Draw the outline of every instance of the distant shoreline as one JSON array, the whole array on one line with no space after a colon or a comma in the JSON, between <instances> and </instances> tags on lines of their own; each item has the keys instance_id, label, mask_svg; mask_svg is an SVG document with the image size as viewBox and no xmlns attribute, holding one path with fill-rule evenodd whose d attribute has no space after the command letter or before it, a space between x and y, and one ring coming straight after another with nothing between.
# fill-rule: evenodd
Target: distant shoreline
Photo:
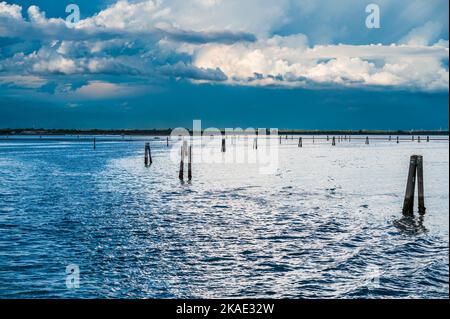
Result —
<instances>
[{"instance_id":1,"label":"distant shoreline","mask_svg":"<svg viewBox=\"0 0 450 319\"><path fill-rule=\"evenodd\" d=\"M24 135L28 136L39 135L107 135L134 136L166 136L171 134L172 130L171 128L168 129L155 129L139 130L135 129L125 130L116 129L118 130L90 129L83 130L71 129L0 129L0 135ZM436 130L415 130L411 131L401 130L321 130L298 130L282 129L278 131L280 135L405 135L409 136L416 135L428 135L432 136L441 135L449 135L449 130L444 130L440 131ZM192 135L192 130L188 130L189 131ZM222 129L220 130L223 132L226 130Z\"/></svg>"}]
</instances>

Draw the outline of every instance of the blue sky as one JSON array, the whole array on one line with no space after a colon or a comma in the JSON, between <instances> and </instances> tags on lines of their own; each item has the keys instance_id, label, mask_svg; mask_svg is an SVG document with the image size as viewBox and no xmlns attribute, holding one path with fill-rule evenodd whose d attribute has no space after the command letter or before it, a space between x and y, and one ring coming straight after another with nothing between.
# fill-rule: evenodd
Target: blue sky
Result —
<instances>
[{"instance_id":1,"label":"blue sky","mask_svg":"<svg viewBox=\"0 0 450 319\"><path fill-rule=\"evenodd\" d=\"M246 0L144 0L88 0L70 1L0 0L0 127L140 128L190 126L193 119L201 119L205 125L223 127L251 126L310 129L448 129L448 0L398 0L363 1L357 0ZM365 23L368 14L364 10L370 2L380 6L381 29L368 29ZM80 7L81 19L73 28L67 27L65 7L74 2Z\"/></svg>"}]
</instances>

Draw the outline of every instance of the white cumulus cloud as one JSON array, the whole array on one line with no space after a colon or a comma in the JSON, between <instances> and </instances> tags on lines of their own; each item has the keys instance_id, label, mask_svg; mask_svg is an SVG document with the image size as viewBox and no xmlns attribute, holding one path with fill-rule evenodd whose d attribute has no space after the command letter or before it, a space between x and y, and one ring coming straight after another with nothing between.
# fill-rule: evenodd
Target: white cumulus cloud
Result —
<instances>
[{"instance_id":1,"label":"white cumulus cloud","mask_svg":"<svg viewBox=\"0 0 450 319\"><path fill-rule=\"evenodd\" d=\"M194 0L190 1L168 0L118 0L97 13L80 21L74 29L67 28L63 18L47 18L45 12L37 6L26 8L0 1L0 37L7 39L20 39L0 49L0 72L5 76L35 76L40 78L56 74L85 76L102 75L126 75L152 79L184 79L195 82L219 82L234 85L272 85L292 87L340 86L349 87L367 87L376 86L429 91L448 90L448 39L441 37L448 23L448 15L442 19L443 2L438 0L426 6L421 0L391 2L384 0L379 2L384 15L395 12L402 2L404 7L397 17L402 24L390 24L402 30L393 44L361 43L337 44L332 40L350 34L356 30L360 37L370 31L351 28L348 21L357 16L360 1L349 0L350 5L343 6L331 1L289 0ZM109 89L107 84L92 82L93 87ZM307 33L292 32L297 26L305 29ZM365 11L360 9L361 21L365 19ZM389 25L389 21L383 20L383 25ZM16 52L14 48L27 48Z\"/></svg>"},{"instance_id":2,"label":"white cumulus cloud","mask_svg":"<svg viewBox=\"0 0 450 319\"><path fill-rule=\"evenodd\" d=\"M433 46L415 45L369 45L365 46L347 45L333 45L308 47L305 35L295 35L286 37L275 37L255 43L242 43L230 45L211 44L199 47L195 52L194 65L203 68L217 68L223 71L228 78L228 83L233 84L256 85L280 85L305 87L314 84L326 85L333 84L348 86L398 86L426 90L448 90L448 69L441 60L448 59L448 46L441 42Z\"/></svg>"}]
</instances>

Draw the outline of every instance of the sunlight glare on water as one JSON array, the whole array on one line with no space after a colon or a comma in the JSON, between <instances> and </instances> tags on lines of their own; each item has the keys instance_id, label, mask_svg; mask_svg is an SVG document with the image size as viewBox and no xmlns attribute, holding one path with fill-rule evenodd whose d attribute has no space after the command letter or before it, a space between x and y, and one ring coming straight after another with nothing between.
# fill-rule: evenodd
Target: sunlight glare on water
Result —
<instances>
[{"instance_id":1,"label":"sunlight glare on water","mask_svg":"<svg viewBox=\"0 0 450 319\"><path fill-rule=\"evenodd\" d=\"M179 163L170 161L164 138L140 137L131 142L123 141L107 142L98 137L95 151L91 143L72 139L55 141L43 139L21 140L0 140L0 297L61 298L175 298L225 297L314 298L448 298L449 288L449 146L448 141L415 142L373 141L368 146L361 140L343 141L333 148L330 141L304 139L302 148L297 147L297 140L283 140L279 150L279 165L274 175L264 175L252 164L219 164L193 163L193 180L182 184L178 178ZM405 218L401 212L410 156L414 154L423 155L427 214L423 217ZM70 264L80 265L80 289L67 289L65 268ZM153 165L146 169L143 162L145 141L151 141ZM227 145L229 152L235 146Z\"/></svg>"}]
</instances>

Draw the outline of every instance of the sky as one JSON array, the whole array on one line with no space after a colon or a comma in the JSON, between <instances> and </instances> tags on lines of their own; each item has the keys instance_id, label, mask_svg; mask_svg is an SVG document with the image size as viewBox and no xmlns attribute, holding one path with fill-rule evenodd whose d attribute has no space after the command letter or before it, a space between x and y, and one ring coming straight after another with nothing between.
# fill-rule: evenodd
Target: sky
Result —
<instances>
[{"instance_id":1,"label":"sky","mask_svg":"<svg viewBox=\"0 0 450 319\"><path fill-rule=\"evenodd\" d=\"M448 129L449 101L448 0L442 0L194 0L0 0L0 128L155 128L192 127L192 120L201 119L205 127L256 127L302 129ZM380 28L368 28L365 21L373 13L365 11L370 3L379 6ZM75 3L80 11L80 21L67 20L66 6Z\"/></svg>"}]
</instances>

